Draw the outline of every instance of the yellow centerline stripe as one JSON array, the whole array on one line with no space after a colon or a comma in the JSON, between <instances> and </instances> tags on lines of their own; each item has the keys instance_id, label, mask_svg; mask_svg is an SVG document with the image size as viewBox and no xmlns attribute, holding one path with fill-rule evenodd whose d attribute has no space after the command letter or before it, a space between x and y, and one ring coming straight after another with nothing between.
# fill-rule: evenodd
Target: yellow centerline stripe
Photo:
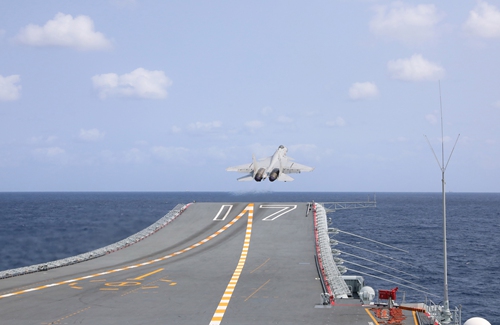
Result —
<instances>
[{"instance_id":1,"label":"yellow centerline stripe","mask_svg":"<svg viewBox=\"0 0 500 325\"><path fill-rule=\"evenodd\" d=\"M184 249L154 260L117 269L89 275L82 277L77 278L54 283L32 288L10 293L6 294L0 295L0 299L18 295L30 292L48 288L69 283L83 280L122 271L151 264L168 259L188 251L193 248L200 246L216 237L233 225L235 223L244 215L248 208L248 205L245 210L225 225L215 233L209 236L204 239L193 245L189 246L189 249ZM251 204L252 208L251 210L253 214L253 204Z\"/></svg>"},{"instance_id":2,"label":"yellow centerline stripe","mask_svg":"<svg viewBox=\"0 0 500 325\"><path fill-rule=\"evenodd\" d=\"M414 324L417 325L418 325L418 319L417 321L416 311L412 311L412 313L414 320Z\"/></svg>"},{"instance_id":3,"label":"yellow centerline stripe","mask_svg":"<svg viewBox=\"0 0 500 325\"><path fill-rule=\"evenodd\" d=\"M241 217L248 212L248 218L247 225L244 242L242 250L238 264L227 286L225 291L215 312L211 320L210 325L219 325L221 322L233 293L242 271L247 257L249 248L252 228L253 220L253 204L248 204L246 208L238 215Z\"/></svg>"},{"instance_id":4,"label":"yellow centerline stripe","mask_svg":"<svg viewBox=\"0 0 500 325\"><path fill-rule=\"evenodd\" d=\"M372 314L371 311L369 311L366 307L365 309L366 313L370 316L370 318L374 321L375 325L379 325L378 321L375 318Z\"/></svg>"},{"instance_id":5,"label":"yellow centerline stripe","mask_svg":"<svg viewBox=\"0 0 500 325\"><path fill-rule=\"evenodd\" d=\"M162 271L165 269L163 268L159 268L161 269L158 269L149 273L143 275L135 278L132 280L141 280L149 276Z\"/></svg>"}]
</instances>

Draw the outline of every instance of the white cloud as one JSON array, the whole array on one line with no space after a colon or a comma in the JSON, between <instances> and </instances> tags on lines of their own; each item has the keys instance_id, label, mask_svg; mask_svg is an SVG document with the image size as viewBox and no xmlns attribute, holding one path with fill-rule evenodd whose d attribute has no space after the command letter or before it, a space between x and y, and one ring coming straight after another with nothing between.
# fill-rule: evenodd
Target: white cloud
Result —
<instances>
[{"instance_id":1,"label":"white cloud","mask_svg":"<svg viewBox=\"0 0 500 325\"><path fill-rule=\"evenodd\" d=\"M392 78L407 81L415 81L438 80L444 77L446 71L439 65L426 60L419 54L414 54L411 58L394 60L388 62L387 67Z\"/></svg>"},{"instance_id":2,"label":"white cloud","mask_svg":"<svg viewBox=\"0 0 500 325\"><path fill-rule=\"evenodd\" d=\"M463 28L468 33L484 38L495 38L500 37L500 11L494 6L487 3L479 0L474 10L470 11L469 16L466 22L464 23Z\"/></svg>"},{"instance_id":3,"label":"white cloud","mask_svg":"<svg viewBox=\"0 0 500 325\"><path fill-rule=\"evenodd\" d=\"M315 110L307 109L303 111L302 114L307 117L313 117L318 115L319 113L319 111Z\"/></svg>"},{"instance_id":4,"label":"white cloud","mask_svg":"<svg viewBox=\"0 0 500 325\"><path fill-rule=\"evenodd\" d=\"M496 101L493 105L495 107L500 108L500 100Z\"/></svg>"},{"instance_id":5,"label":"white cloud","mask_svg":"<svg viewBox=\"0 0 500 325\"><path fill-rule=\"evenodd\" d=\"M255 132L255 131L264 127L264 122L259 120L253 120L245 123L245 127L251 132Z\"/></svg>"},{"instance_id":6,"label":"white cloud","mask_svg":"<svg viewBox=\"0 0 500 325\"><path fill-rule=\"evenodd\" d=\"M431 124L436 124L438 121L438 119L436 115L434 114L427 114L425 117L426 120Z\"/></svg>"},{"instance_id":7,"label":"white cloud","mask_svg":"<svg viewBox=\"0 0 500 325\"><path fill-rule=\"evenodd\" d=\"M445 136L443 137L435 137L429 138L429 141L433 144L437 144L441 145L441 143L449 143L456 140L449 136Z\"/></svg>"},{"instance_id":8,"label":"white cloud","mask_svg":"<svg viewBox=\"0 0 500 325\"><path fill-rule=\"evenodd\" d=\"M354 100L364 99L368 99L377 97L379 93L377 86L373 83L369 82L356 82L350 87L349 92L349 97Z\"/></svg>"},{"instance_id":9,"label":"white cloud","mask_svg":"<svg viewBox=\"0 0 500 325\"><path fill-rule=\"evenodd\" d=\"M100 130L93 128L95 129L84 130L86 129L80 129L79 138L80 140L92 142L97 141L103 138L105 134L104 132L98 131Z\"/></svg>"},{"instance_id":10,"label":"white cloud","mask_svg":"<svg viewBox=\"0 0 500 325\"><path fill-rule=\"evenodd\" d=\"M49 147L47 148L39 148L34 150L34 152L42 154L49 157L52 157L65 153L65 150L60 148L61 147Z\"/></svg>"},{"instance_id":11,"label":"white cloud","mask_svg":"<svg viewBox=\"0 0 500 325\"><path fill-rule=\"evenodd\" d=\"M222 122L220 121L214 121L210 122L198 122L192 123L188 125L188 129L193 132L208 133L212 132L221 128L222 126Z\"/></svg>"},{"instance_id":12,"label":"white cloud","mask_svg":"<svg viewBox=\"0 0 500 325\"><path fill-rule=\"evenodd\" d=\"M21 86L16 84L20 82L20 75L13 75L4 77L0 74L0 101L13 101L19 99L20 97Z\"/></svg>"},{"instance_id":13,"label":"white cloud","mask_svg":"<svg viewBox=\"0 0 500 325\"><path fill-rule=\"evenodd\" d=\"M134 144L138 146L147 146L150 144L147 141L143 140L137 140L139 141L135 141Z\"/></svg>"},{"instance_id":14,"label":"white cloud","mask_svg":"<svg viewBox=\"0 0 500 325\"><path fill-rule=\"evenodd\" d=\"M264 107L263 107L261 111L264 116L267 116L273 113L273 108L268 106Z\"/></svg>"},{"instance_id":15,"label":"white cloud","mask_svg":"<svg viewBox=\"0 0 500 325\"><path fill-rule=\"evenodd\" d=\"M28 25L21 30L15 39L22 44L33 46L57 46L74 48L80 50L101 50L111 48L111 43L102 33L94 31L94 24L91 18L87 16L81 15L74 18L70 14L57 13L53 20L49 20L44 26L40 26L32 24Z\"/></svg>"},{"instance_id":16,"label":"white cloud","mask_svg":"<svg viewBox=\"0 0 500 325\"><path fill-rule=\"evenodd\" d=\"M326 122L326 125L330 127L341 127L345 125L346 123L346 121L341 117L337 117L334 119Z\"/></svg>"},{"instance_id":17,"label":"white cloud","mask_svg":"<svg viewBox=\"0 0 500 325\"><path fill-rule=\"evenodd\" d=\"M370 23L370 31L377 35L387 39L400 41L411 44L420 43L435 38L437 34L436 26L442 18L434 5L428 4L422 4L414 6L399 2L394 2L389 6L377 6L375 9L376 14Z\"/></svg>"},{"instance_id":18,"label":"white cloud","mask_svg":"<svg viewBox=\"0 0 500 325\"><path fill-rule=\"evenodd\" d=\"M138 68L130 73L124 74L120 76L114 73L110 73L92 76L92 80L94 87L98 90L100 99L103 99L114 96L121 97L130 97L154 99L162 99L167 97L167 88L172 85L172 81L167 77L163 71L154 70L153 72L142 68Z\"/></svg>"},{"instance_id":19,"label":"white cloud","mask_svg":"<svg viewBox=\"0 0 500 325\"><path fill-rule=\"evenodd\" d=\"M123 160L125 163L129 163L138 164L146 162L148 159L148 155L144 153L139 149L135 148L131 148L122 152L123 156Z\"/></svg>"},{"instance_id":20,"label":"white cloud","mask_svg":"<svg viewBox=\"0 0 500 325\"><path fill-rule=\"evenodd\" d=\"M277 118L277 122L283 124L290 124L294 122L295 121L291 118L287 116L281 115Z\"/></svg>"},{"instance_id":21,"label":"white cloud","mask_svg":"<svg viewBox=\"0 0 500 325\"><path fill-rule=\"evenodd\" d=\"M174 125L174 126L171 127L171 131L173 134L177 134L181 132L182 130L183 129L179 127Z\"/></svg>"},{"instance_id":22,"label":"white cloud","mask_svg":"<svg viewBox=\"0 0 500 325\"><path fill-rule=\"evenodd\" d=\"M156 157L164 161L185 161L187 162L189 157L188 156L190 152L189 149L188 149L181 147L170 147L158 146L154 146L151 150L152 154Z\"/></svg>"},{"instance_id":23,"label":"white cloud","mask_svg":"<svg viewBox=\"0 0 500 325\"><path fill-rule=\"evenodd\" d=\"M41 144L45 143L46 144L51 144L55 142L58 138L57 136L52 135L47 137L40 136L36 137L32 137L27 140L27 143L31 145Z\"/></svg>"},{"instance_id":24,"label":"white cloud","mask_svg":"<svg viewBox=\"0 0 500 325\"><path fill-rule=\"evenodd\" d=\"M113 164L140 164L148 162L150 154L137 148L131 148L118 152L114 152L109 150L105 150L101 151L100 155L102 160L106 163Z\"/></svg>"},{"instance_id":25,"label":"white cloud","mask_svg":"<svg viewBox=\"0 0 500 325\"><path fill-rule=\"evenodd\" d=\"M33 150L32 152L35 158L40 161L50 163L57 163L64 164L68 162L68 159L65 150L59 147L45 147L43 148L38 148Z\"/></svg>"},{"instance_id":26,"label":"white cloud","mask_svg":"<svg viewBox=\"0 0 500 325\"><path fill-rule=\"evenodd\" d=\"M46 142L48 143L52 143L58 139L58 138L59 137L55 136L51 135L53 136L49 136L46 138Z\"/></svg>"}]
</instances>

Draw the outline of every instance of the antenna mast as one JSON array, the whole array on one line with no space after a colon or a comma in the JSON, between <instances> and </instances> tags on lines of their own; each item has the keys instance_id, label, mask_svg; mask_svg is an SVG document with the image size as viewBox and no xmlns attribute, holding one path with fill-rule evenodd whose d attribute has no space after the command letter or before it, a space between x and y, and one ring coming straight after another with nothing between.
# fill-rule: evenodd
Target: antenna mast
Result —
<instances>
[{"instance_id":1,"label":"antenna mast","mask_svg":"<svg viewBox=\"0 0 500 325\"><path fill-rule=\"evenodd\" d=\"M441 96L441 92L440 81L439 83L440 106L441 120L441 163L439 160L426 135L426 139L429 144L438 164L442 174L442 194L443 216L443 246L444 268L444 304L442 312L442 320L441 318L443 324L449 324L451 321L451 314L449 306L448 287L447 255L447 235L446 228L447 230L446 217L446 207L445 174L446 170L459 138L460 134L458 135L449 157L445 165L444 156L444 136L443 117L443 113Z\"/></svg>"}]
</instances>

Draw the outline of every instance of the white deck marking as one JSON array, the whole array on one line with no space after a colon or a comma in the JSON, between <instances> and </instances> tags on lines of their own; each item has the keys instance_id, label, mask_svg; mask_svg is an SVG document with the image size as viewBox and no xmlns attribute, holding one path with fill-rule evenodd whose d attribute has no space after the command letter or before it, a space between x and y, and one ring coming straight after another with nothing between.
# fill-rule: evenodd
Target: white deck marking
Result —
<instances>
[{"instance_id":1,"label":"white deck marking","mask_svg":"<svg viewBox=\"0 0 500 325\"><path fill-rule=\"evenodd\" d=\"M230 212L233 206L234 205L222 205L219 211L216 216L215 216L213 220L216 221L224 221ZM227 211L223 217L221 219L220 216L226 208L227 210Z\"/></svg>"},{"instance_id":2,"label":"white deck marking","mask_svg":"<svg viewBox=\"0 0 500 325\"><path fill-rule=\"evenodd\" d=\"M280 210L262 219L262 220L267 221L273 221L278 218L285 214L294 210L297 208L297 205L285 205L281 204L283 205L260 205L260 208L271 208L280 209Z\"/></svg>"}]
</instances>

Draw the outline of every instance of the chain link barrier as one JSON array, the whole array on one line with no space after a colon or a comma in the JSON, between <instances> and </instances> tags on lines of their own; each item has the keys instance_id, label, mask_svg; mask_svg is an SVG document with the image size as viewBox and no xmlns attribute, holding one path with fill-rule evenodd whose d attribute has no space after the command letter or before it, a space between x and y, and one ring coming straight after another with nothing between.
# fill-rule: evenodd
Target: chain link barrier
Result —
<instances>
[{"instance_id":1,"label":"chain link barrier","mask_svg":"<svg viewBox=\"0 0 500 325\"><path fill-rule=\"evenodd\" d=\"M330 238L328 232L327 214L325 209L322 205L315 203L317 218L317 224L316 224L318 236L318 242L324 271L326 276L326 280L329 284L334 294L334 298L347 298L350 291L347 285L343 279L339 270L333 258L332 251L330 244Z\"/></svg>"}]
</instances>

